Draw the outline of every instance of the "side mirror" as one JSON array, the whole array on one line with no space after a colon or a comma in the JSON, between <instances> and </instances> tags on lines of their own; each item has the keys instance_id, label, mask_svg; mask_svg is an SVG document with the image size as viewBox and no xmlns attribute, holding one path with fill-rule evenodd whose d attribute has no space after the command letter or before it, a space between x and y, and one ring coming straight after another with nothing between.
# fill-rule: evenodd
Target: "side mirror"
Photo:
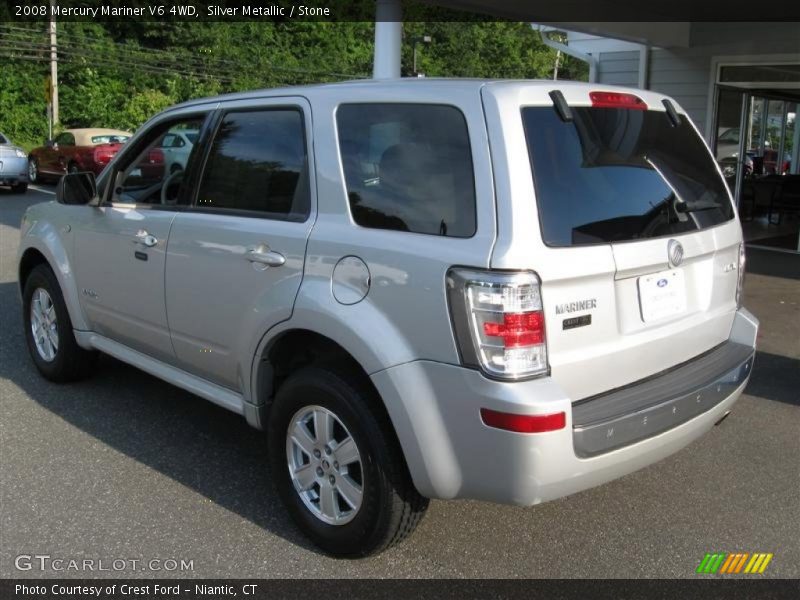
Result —
<instances>
[{"instance_id":1,"label":"side mirror","mask_svg":"<svg viewBox=\"0 0 800 600\"><path fill-rule=\"evenodd\" d=\"M93 173L89 172L78 172L80 173L65 174L60 180L56 190L56 198L57 202L67 205L86 205L98 200L98 196L95 177Z\"/></svg>"}]
</instances>

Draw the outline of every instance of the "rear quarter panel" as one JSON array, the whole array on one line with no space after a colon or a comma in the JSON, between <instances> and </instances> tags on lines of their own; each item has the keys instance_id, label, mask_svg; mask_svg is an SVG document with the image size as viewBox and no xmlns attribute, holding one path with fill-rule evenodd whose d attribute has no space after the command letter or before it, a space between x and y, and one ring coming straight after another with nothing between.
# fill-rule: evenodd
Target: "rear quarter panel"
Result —
<instances>
[{"instance_id":1,"label":"rear quarter panel","mask_svg":"<svg viewBox=\"0 0 800 600\"><path fill-rule=\"evenodd\" d=\"M318 89L310 97L314 115L314 144L317 168L318 216L308 244L305 273L292 318L286 326L302 326L332 338L341 344L371 373L405 362L421 359L457 363L459 359L452 332L445 292L445 274L453 264L487 268L495 234L494 192L488 141L478 87L472 83L459 93L451 86L380 86L370 83L337 90ZM350 213L336 131L336 110L341 103L441 103L454 106L464 114L470 137L477 202L477 232L472 238L464 239L367 228L356 225ZM368 295L357 304L345 305L338 303L331 292L333 269L341 257L357 255L367 264L371 279Z\"/></svg>"}]
</instances>

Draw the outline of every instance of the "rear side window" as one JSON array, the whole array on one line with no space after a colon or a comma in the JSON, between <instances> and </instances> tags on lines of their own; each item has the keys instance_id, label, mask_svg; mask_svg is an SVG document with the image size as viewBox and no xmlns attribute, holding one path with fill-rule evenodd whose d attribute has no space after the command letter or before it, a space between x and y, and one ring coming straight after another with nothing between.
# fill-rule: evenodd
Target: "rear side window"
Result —
<instances>
[{"instance_id":1,"label":"rear side window","mask_svg":"<svg viewBox=\"0 0 800 600\"><path fill-rule=\"evenodd\" d=\"M732 219L734 214L725 185L710 154L684 115L675 127L665 112L619 108L572 107L573 122L562 122L553 107L527 107L522 109L522 117L533 174L543 237L546 244L552 246L572 246L646 239L705 229Z\"/></svg>"},{"instance_id":2,"label":"rear side window","mask_svg":"<svg viewBox=\"0 0 800 600\"><path fill-rule=\"evenodd\" d=\"M340 106L337 112L339 143L351 212L356 223L364 227L394 230L453 237L471 237L476 231L476 206L473 165L466 122L462 113L452 106L416 104L350 104Z\"/></svg>"},{"instance_id":3,"label":"rear side window","mask_svg":"<svg viewBox=\"0 0 800 600\"><path fill-rule=\"evenodd\" d=\"M222 209L260 213L264 216L281 220L304 221L308 215L310 204L306 148L302 112L296 109L273 109L249 112L233 112L226 114L215 135L199 188L197 209Z\"/></svg>"}]
</instances>

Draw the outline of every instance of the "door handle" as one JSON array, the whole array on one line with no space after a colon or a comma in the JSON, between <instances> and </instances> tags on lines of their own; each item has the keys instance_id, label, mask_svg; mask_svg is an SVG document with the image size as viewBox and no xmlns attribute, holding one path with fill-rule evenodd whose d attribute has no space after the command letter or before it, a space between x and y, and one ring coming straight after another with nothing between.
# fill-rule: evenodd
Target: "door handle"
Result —
<instances>
[{"instance_id":1,"label":"door handle","mask_svg":"<svg viewBox=\"0 0 800 600\"><path fill-rule=\"evenodd\" d=\"M154 236L150 234L145 230L139 230L136 234L133 242L142 245L146 247L154 247L158 243L158 239Z\"/></svg>"},{"instance_id":2,"label":"door handle","mask_svg":"<svg viewBox=\"0 0 800 600\"><path fill-rule=\"evenodd\" d=\"M268 245L264 244L261 244L257 246L249 248L245 255L246 259L251 262L263 264L268 266L277 267L283 265L286 260L283 255L270 249Z\"/></svg>"}]
</instances>

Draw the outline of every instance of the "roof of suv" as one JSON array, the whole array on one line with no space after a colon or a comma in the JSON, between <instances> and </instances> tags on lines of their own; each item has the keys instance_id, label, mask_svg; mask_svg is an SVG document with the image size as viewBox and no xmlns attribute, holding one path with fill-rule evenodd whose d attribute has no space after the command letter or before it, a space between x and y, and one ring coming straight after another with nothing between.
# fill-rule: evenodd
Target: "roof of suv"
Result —
<instances>
[{"instance_id":1,"label":"roof of suv","mask_svg":"<svg viewBox=\"0 0 800 600\"><path fill-rule=\"evenodd\" d=\"M218 96L193 99L176 105L171 108L182 108L217 101L227 101L244 100L282 95L304 95L317 90L323 90L342 89L353 90L363 87L374 87L378 86L391 88L396 87L406 88L411 86L440 88L446 87L463 92L477 91L488 85L516 86L514 85L537 86L553 88L556 83L558 88L575 87L587 87L618 88L604 84L591 84L587 82L520 79L442 78L427 78L365 79L277 88L266 88L249 91L226 94Z\"/></svg>"}]
</instances>

